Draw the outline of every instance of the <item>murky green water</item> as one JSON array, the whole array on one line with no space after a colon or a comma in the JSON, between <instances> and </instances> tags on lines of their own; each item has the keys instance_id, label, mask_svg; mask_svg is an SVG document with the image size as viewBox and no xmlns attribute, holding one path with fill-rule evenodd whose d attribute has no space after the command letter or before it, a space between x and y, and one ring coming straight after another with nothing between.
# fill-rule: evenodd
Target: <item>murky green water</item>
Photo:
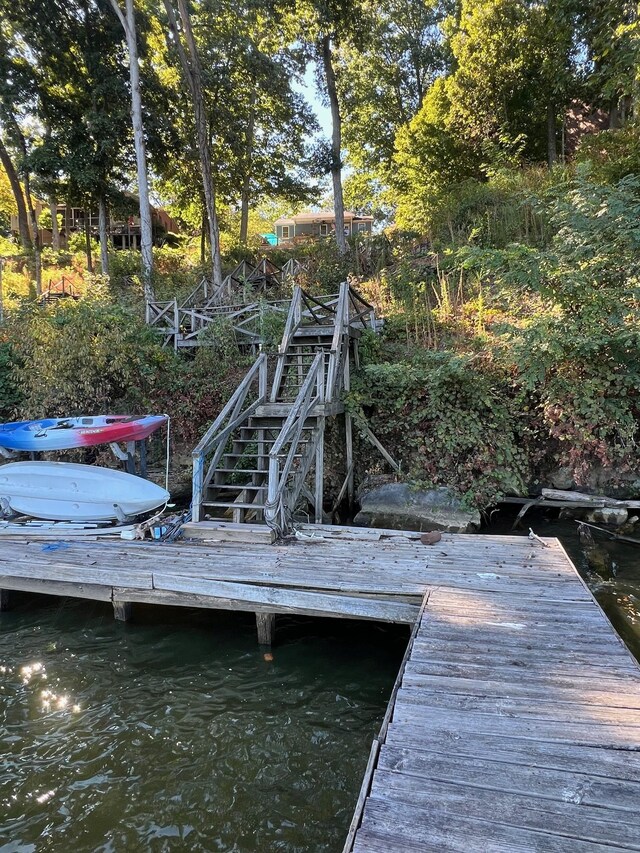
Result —
<instances>
[{"instance_id":1,"label":"murky green water","mask_svg":"<svg viewBox=\"0 0 640 853\"><path fill-rule=\"evenodd\" d=\"M377 733L409 632L362 623L280 618L273 664L264 661L257 647L254 621L250 615L137 607L133 624L114 624L110 607L97 603L26 597L18 607L0 618L0 718L4 760L0 772L0 853L43 851L248 851L341 851L373 737Z\"/></svg>"}]
</instances>

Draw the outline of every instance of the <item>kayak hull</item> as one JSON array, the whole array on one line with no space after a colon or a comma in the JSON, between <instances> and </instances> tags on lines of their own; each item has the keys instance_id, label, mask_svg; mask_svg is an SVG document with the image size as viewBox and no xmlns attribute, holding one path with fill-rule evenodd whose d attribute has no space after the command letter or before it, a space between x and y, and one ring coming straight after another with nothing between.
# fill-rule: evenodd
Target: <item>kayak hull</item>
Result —
<instances>
[{"instance_id":1,"label":"kayak hull","mask_svg":"<svg viewBox=\"0 0 640 853\"><path fill-rule=\"evenodd\" d=\"M0 446L8 450L38 452L52 451L86 447L106 443L144 440L167 421L167 417L163 415L138 417L109 415L99 415L74 418L52 418L35 421L28 421L0 424Z\"/></svg>"},{"instance_id":2,"label":"kayak hull","mask_svg":"<svg viewBox=\"0 0 640 853\"><path fill-rule=\"evenodd\" d=\"M169 492L155 484L136 476L111 469L73 463L32 461L11 463L0 466L0 504L4 509L36 518L61 521L110 521L116 519L132 518L162 506L169 500Z\"/></svg>"}]
</instances>

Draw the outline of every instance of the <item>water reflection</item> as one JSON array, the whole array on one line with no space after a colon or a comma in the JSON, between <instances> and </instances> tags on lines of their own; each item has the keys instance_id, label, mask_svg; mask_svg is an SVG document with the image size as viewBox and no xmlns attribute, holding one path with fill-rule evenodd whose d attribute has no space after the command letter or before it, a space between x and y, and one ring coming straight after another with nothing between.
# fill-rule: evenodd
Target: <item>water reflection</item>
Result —
<instances>
[{"instance_id":1,"label":"water reflection","mask_svg":"<svg viewBox=\"0 0 640 853\"><path fill-rule=\"evenodd\" d=\"M140 609L133 625L114 624L110 609L100 604L25 598L25 604L4 615L0 623L0 711L5 759L0 772L0 853L45 849L55 851L238 851L339 851L348 827L373 735L377 732L407 639L407 631L355 623L281 620L273 662L264 661L255 640L255 625L250 615Z\"/></svg>"}]
</instances>

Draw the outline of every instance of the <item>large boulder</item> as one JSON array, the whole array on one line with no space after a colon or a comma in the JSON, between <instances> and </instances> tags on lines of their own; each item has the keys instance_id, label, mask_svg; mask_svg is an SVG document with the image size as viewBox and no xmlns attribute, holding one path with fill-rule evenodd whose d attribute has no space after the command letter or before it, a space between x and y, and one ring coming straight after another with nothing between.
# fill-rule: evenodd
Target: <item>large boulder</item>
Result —
<instances>
[{"instance_id":1,"label":"large boulder","mask_svg":"<svg viewBox=\"0 0 640 853\"><path fill-rule=\"evenodd\" d=\"M480 526L481 520L479 510L465 508L461 501L446 486L426 490L414 488L405 483L385 483L361 494L361 509L354 519L355 525L403 530L428 531L438 530L457 533L472 532Z\"/></svg>"}]
</instances>

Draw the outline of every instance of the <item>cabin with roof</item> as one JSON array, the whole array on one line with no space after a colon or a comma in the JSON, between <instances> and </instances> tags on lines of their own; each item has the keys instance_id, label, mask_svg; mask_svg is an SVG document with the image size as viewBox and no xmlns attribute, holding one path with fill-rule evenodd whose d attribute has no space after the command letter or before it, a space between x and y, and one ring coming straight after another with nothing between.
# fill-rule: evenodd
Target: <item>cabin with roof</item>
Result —
<instances>
[{"instance_id":1,"label":"cabin with roof","mask_svg":"<svg viewBox=\"0 0 640 853\"><path fill-rule=\"evenodd\" d=\"M296 243L317 240L335 235L335 211L322 211L301 213L291 217L280 217L275 223L275 227L278 245L291 245ZM344 215L345 234L349 236L361 233L371 233L373 224L373 216L359 215L351 211L345 210Z\"/></svg>"},{"instance_id":2,"label":"cabin with roof","mask_svg":"<svg viewBox=\"0 0 640 853\"><path fill-rule=\"evenodd\" d=\"M139 201L137 196L127 193L126 195L130 203L127 210L109 211L107 228L109 239L115 249L140 249L141 241L141 224L137 209ZM98 241L98 209L90 209L63 203L56 206L56 214L59 225L60 248L67 248L69 239L73 234L84 233L87 227L92 238ZM167 233L176 233L180 230L178 224L164 209L151 206L153 236L155 245L162 244ZM52 245L52 229L39 226L38 231L40 245L46 246ZM50 211L50 205L42 199L34 198L34 208L38 222L44 210ZM13 237L18 237L19 227L17 215L12 214L10 226ZM33 230L29 221L29 229L33 238Z\"/></svg>"}]
</instances>

